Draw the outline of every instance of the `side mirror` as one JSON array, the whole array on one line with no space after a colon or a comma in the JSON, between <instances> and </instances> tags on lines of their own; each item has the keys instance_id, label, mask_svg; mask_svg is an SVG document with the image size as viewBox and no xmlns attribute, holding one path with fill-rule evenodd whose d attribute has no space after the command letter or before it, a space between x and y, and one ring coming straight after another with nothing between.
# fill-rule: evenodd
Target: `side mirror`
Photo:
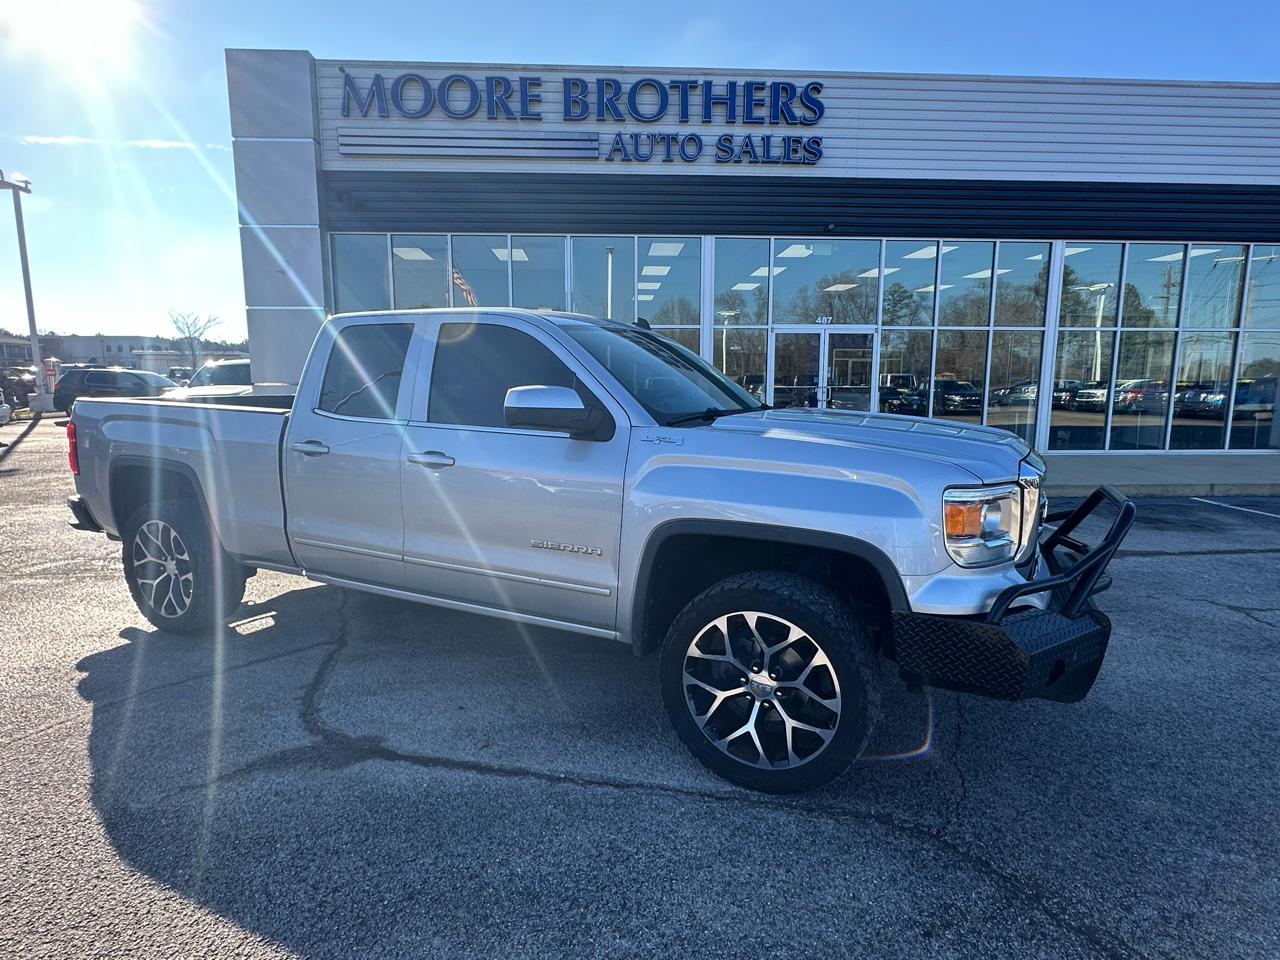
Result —
<instances>
[{"instance_id":1,"label":"side mirror","mask_svg":"<svg viewBox=\"0 0 1280 960\"><path fill-rule=\"evenodd\" d=\"M504 419L508 427L565 432L575 439L608 440L613 434L612 417L601 407L589 410L575 390L565 387L542 385L530 385L511 388L507 393L504 404Z\"/></svg>"}]
</instances>

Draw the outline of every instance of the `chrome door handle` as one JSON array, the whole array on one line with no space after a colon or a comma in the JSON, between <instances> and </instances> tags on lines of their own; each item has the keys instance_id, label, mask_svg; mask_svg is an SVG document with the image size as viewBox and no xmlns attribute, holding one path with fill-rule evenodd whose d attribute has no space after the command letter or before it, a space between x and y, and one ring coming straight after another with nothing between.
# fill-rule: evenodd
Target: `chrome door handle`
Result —
<instances>
[{"instance_id":1,"label":"chrome door handle","mask_svg":"<svg viewBox=\"0 0 1280 960\"><path fill-rule=\"evenodd\" d=\"M455 464L455 459L439 451L427 451L420 454L408 454L407 462L430 468L437 469L451 466Z\"/></svg>"},{"instance_id":2,"label":"chrome door handle","mask_svg":"<svg viewBox=\"0 0 1280 960\"><path fill-rule=\"evenodd\" d=\"M305 455L314 456L328 454L331 448L318 441L310 440L292 443L290 448L292 451L301 453Z\"/></svg>"}]
</instances>

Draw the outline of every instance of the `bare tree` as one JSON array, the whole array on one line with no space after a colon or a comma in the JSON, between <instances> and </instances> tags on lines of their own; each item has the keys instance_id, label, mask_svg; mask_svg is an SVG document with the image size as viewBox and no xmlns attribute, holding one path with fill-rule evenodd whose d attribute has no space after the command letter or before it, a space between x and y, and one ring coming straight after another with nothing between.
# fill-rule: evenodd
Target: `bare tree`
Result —
<instances>
[{"instance_id":1,"label":"bare tree","mask_svg":"<svg viewBox=\"0 0 1280 960\"><path fill-rule=\"evenodd\" d=\"M168 316L177 335L175 342L193 374L199 366L203 352L202 340L206 334L221 322L216 316L203 317L194 313L181 313L170 310Z\"/></svg>"}]
</instances>

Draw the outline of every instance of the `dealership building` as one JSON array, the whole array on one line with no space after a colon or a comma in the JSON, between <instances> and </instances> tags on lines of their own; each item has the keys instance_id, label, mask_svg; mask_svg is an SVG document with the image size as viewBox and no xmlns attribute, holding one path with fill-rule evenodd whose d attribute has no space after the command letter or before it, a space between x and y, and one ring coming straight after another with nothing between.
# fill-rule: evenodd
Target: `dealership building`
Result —
<instances>
[{"instance_id":1,"label":"dealership building","mask_svg":"<svg viewBox=\"0 0 1280 960\"><path fill-rule=\"evenodd\" d=\"M256 381L295 383L318 325L335 312L471 305L567 310L648 325L706 358L768 403L923 415L1014 430L1046 453L1272 453L1280 449L1274 406L1280 362L1280 84L1192 82L638 67L317 60L305 51L226 51L249 337Z\"/></svg>"}]
</instances>

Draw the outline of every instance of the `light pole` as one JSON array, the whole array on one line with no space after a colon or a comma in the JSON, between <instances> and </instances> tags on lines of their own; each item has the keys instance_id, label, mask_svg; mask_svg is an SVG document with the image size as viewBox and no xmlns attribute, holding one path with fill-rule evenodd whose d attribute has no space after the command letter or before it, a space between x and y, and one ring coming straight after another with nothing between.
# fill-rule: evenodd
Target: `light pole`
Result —
<instances>
[{"instance_id":1,"label":"light pole","mask_svg":"<svg viewBox=\"0 0 1280 960\"><path fill-rule=\"evenodd\" d=\"M28 319L33 361L36 371L38 393L27 401L32 412L37 415L53 411L52 396L47 383L36 326L33 298L20 196L31 191L30 180L9 181L0 169L0 187L12 191L18 243Z\"/></svg>"},{"instance_id":2,"label":"light pole","mask_svg":"<svg viewBox=\"0 0 1280 960\"><path fill-rule=\"evenodd\" d=\"M1107 282L1088 285L1077 285L1070 288L1074 290L1096 292L1095 347L1093 358L1093 381L1100 381L1101 365L1101 331L1106 290L1115 284Z\"/></svg>"}]
</instances>

